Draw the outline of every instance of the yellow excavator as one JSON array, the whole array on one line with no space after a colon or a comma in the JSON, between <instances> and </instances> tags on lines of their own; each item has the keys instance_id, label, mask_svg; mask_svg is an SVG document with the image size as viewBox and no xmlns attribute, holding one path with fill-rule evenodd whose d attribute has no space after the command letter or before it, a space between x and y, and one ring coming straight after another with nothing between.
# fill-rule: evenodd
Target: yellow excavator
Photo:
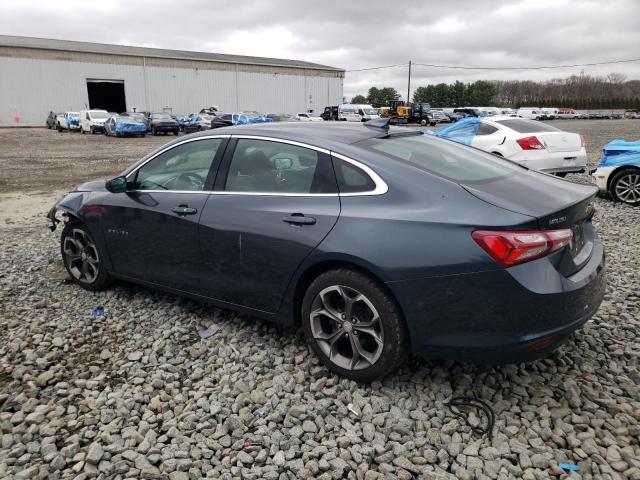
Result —
<instances>
[{"instance_id":1,"label":"yellow excavator","mask_svg":"<svg viewBox=\"0 0 640 480\"><path fill-rule=\"evenodd\" d=\"M388 111L385 112L390 119L390 124L404 124L408 123L412 111L411 106L400 100L396 100L388 102Z\"/></svg>"}]
</instances>

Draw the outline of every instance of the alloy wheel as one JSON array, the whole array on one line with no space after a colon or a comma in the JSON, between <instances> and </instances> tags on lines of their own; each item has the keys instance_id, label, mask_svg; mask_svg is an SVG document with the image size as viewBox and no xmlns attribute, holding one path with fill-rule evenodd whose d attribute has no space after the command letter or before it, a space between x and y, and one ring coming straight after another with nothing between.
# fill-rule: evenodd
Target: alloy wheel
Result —
<instances>
[{"instance_id":1,"label":"alloy wheel","mask_svg":"<svg viewBox=\"0 0 640 480\"><path fill-rule=\"evenodd\" d=\"M620 201L627 203L636 203L640 201L640 173L629 173L618 178L615 187L615 194Z\"/></svg>"},{"instance_id":2,"label":"alloy wheel","mask_svg":"<svg viewBox=\"0 0 640 480\"><path fill-rule=\"evenodd\" d=\"M360 292L350 287L339 285L332 285L320 291L313 301L310 314L310 325L313 338L319 347L332 363L344 369L351 370L359 370L370 367L376 363L382 353L384 345L384 334L380 315L370 300Z\"/></svg>"},{"instance_id":3,"label":"alloy wheel","mask_svg":"<svg viewBox=\"0 0 640 480\"><path fill-rule=\"evenodd\" d=\"M75 279L83 283L93 283L97 278L99 273L100 261L97 248L93 241L84 230L75 228L64 238L63 249L66 263L70 272Z\"/></svg>"}]
</instances>

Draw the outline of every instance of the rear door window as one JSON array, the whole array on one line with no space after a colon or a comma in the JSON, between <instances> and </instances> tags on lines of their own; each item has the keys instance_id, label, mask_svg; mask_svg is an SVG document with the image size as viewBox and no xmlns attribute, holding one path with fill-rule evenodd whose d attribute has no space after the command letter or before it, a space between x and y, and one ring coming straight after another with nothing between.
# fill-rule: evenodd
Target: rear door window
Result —
<instances>
[{"instance_id":1,"label":"rear door window","mask_svg":"<svg viewBox=\"0 0 640 480\"><path fill-rule=\"evenodd\" d=\"M339 193L361 193L373 191L376 187L375 183L366 172L356 166L345 161L334 157L333 160L335 171L338 183Z\"/></svg>"},{"instance_id":2,"label":"rear door window","mask_svg":"<svg viewBox=\"0 0 640 480\"><path fill-rule=\"evenodd\" d=\"M485 181L512 174L521 171L523 167L495 156L454 142L425 135L412 135L387 138L378 138L366 140L358 145L385 155L390 158L407 163L416 167L459 183Z\"/></svg>"},{"instance_id":3,"label":"rear door window","mask_svg":"<svg viewBox=\"0 0 640 480\"><path fill-rule=\"evenodd\" d=\"M481 123L478 128L476 134L477 135L490 135L498 131L499 130L495 127L485 123Z\"/></svg>"},{"instance_id":4,"label":"rear door window","mask_svg":"<svg viewBox=\"0 0 640 480\"><path fill-rule=\"evenodd\" d=\"M228 171L225 187L225 191L253 193L308 194L337 193L335 177L328 155L308 148L275 141L251 139L239 139L236 146Z\"/></svg>"}]
</instances>

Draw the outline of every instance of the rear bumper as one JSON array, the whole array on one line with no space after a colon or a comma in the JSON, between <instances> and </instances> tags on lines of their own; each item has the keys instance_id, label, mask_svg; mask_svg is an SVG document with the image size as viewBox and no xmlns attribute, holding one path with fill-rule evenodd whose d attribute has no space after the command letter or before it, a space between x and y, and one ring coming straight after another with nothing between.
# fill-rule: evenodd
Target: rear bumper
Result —
<instances>
[{"instance_id":1,"label":"rear bumper","mask_svg":"<svg viewBox=\"0 0 640 480\"><path fill-rule=\"evenodd\" d=\"M595 169L590 171L591 177L592 182L598 187L600 191L607 191L608 181L611 173L618 167L615 166L611 167L599 167Z\"/></svg>"},{"instance_id":2,"label":"rear bumper","mask_svg":"<svg viewBox=\"0 0 640 480\"><path fill-rule=\"evenodd\" d=\"M602 245L598 240L594 245L591 257L585 266L571 277L566 278L559 274L548 257L505 270L504 269L460 275L388 283L403 309L410 333L414 353L426 356L484 363L511 363L536 359L546 356L567 340L570 334L586 322L599 308L606 287L605 258Z\"/></svg>"},{"instance_id":3,"label":"rear bumper","mask_svg":"<svg viewBox=\"0 0 640 480\"><path fill-rule=\"evenodd\" d=\"M587 157L585 148L583 146L579 151L569 152L549 152L546 150L532 150L524 152L511 159L531 169L547 173L576 172L585 172L587 163Z\"/></svg>"}]
</instances>

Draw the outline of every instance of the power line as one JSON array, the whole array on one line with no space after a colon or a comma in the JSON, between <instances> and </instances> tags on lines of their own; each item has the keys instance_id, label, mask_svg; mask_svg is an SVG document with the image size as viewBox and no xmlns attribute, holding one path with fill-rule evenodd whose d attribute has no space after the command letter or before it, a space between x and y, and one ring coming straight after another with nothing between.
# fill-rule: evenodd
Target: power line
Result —
<instances>
[{"instance_id":1,"label":"power line","mask_svg":"<svg viewBox=\"0 0 640 480\"><path fill-rule=\"evenodd\" d=\"M556 65L525 67L483 67L465 66L445 65L422 63L411 63L415 66L423 66L436 68L470 70L531 70L556 69L591 66L637 62L639 62L640 58L633 59L615 60L609 61L578 64ZM381 69L399 67L405 67L409 64L398 64L392 65L349 70L345 72L355 72Z\"/></svg>"}]
</instances>

